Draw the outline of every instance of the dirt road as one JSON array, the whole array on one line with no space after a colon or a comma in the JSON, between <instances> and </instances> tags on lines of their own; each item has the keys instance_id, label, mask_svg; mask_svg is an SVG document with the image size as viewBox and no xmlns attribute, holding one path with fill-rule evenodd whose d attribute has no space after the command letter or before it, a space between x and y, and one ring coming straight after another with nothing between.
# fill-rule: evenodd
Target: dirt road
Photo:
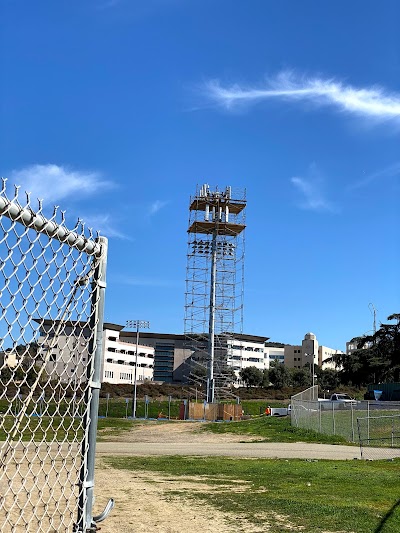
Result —
<instances>
[{"instance_id":1,"label":"dirt road","mask_svg":"<svg viewBox=\"0 0 400 533\"><path fill-rule=\"evenodd\" d=\"M250 458L287 458L349 460L361 458L359 446L349 446L307 443L279 443L257 442L257 437L224 433L226 434L217 434L200 431L203 423L199 422L184 422L162 423L154 422L137 426L129 432L124 433L105 442L98 442L97 447L97 456L112 455L137 455L141 456L150 455L157 455L224 456ZM372 450L374 459L387 458L385 450L379 449ZM397 455L400 456L400 448Z\"/></svg>"}]
</instances>

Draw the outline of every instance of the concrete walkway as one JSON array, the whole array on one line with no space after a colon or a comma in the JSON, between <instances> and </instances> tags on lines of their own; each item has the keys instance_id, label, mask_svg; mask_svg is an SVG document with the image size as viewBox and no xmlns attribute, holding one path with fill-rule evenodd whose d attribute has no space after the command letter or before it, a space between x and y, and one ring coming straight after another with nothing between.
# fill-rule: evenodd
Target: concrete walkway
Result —
<instances>
[{"instance_id":1,"label":"concrete walkway","mask_svg":"<svg viewBox=\"0 0 400 533\"><path fill-rule=\"evenodd\" d=\"M192 456L221 456L251 458L287 458L346 460L361 459L360 448L356 446L350 446L304 443L195 443L148 442L98 442L96 449L97 456L107 455L142 456L164 456L169 455ZM390 450L379 448L368 448L368 458L379 459L388 459L392 457L400 457L400 449Z\"/></svg>"}]
</instances>

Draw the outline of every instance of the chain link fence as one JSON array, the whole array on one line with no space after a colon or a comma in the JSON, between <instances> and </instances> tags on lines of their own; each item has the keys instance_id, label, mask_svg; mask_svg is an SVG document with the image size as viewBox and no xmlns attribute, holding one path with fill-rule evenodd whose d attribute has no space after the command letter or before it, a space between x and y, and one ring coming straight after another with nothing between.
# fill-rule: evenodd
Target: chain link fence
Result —
<instances>
[{"instance_id":1,"label":"chain link fence","mask_svg":"<svg viewBox=\"0 0 400 533\"><path fill-rule=\"evenodd\" d=\"M0 531L43 533L59 531L87 532L96 530L96 517L92 516L94 478L94 460L100 380L107 239L93 235L80 221L73 230L66 229L64 212L55 209L51 217L45 218L42 203L34 211L29 195L20 195L17 187L11 197L7 196L6 183L3 179L0 195L0 492ZM68 339L60 345L59 337Z\"/></svg>"},{"instance_id":2,"label":"chain link fence","mask_svg":"<svg viewBox=\"0 0 400 533\"><path fill-rule=\"evenodd\" d=\"M358 437L360 445L361 457L370 460L381 458L392 459L396 457L400 457L400 414L392 416L388 415L380 416L371 416L357 419L358 433Z\"/></svg>"},{"instance_id":3,"label":"chain link fence","mask_svg":"<svg viewBox=\"0 0 400 533\"><path fill-rule=\"evenodd\" d=\"M400 402L356 401L341 402L318 399L318 387L314 386L292 397L291 402L291 425L329 435L336 435L341 436L349 442L359 443L362 455L366 456L365 448L369 446L370 454L374 454L376 459L398 457L400 454L398 425L394 426L397 436L392 441L392 435L389 428L388 420L396 420L400 415ZM358 420L363 421L360 426Z\"/></svg>"}]
</instances>

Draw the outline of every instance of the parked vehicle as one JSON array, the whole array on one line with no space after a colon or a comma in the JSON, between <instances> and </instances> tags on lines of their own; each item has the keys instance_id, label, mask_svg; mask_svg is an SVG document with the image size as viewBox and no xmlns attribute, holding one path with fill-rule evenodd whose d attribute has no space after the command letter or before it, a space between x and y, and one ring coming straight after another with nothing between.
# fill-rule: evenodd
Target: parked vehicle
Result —
<instances>
[{"instance_id":1,"label":"parked vehicle","mask_svg":"<svg viewBox=\"0 0 400 533\"><path fill-rule=\"evenodd\" d=\"M357 401L349 396L348 394L339 393L336 393L332 394L329 401L333 402L342 403L357 404Z\"/></svg>"}]
</instances>

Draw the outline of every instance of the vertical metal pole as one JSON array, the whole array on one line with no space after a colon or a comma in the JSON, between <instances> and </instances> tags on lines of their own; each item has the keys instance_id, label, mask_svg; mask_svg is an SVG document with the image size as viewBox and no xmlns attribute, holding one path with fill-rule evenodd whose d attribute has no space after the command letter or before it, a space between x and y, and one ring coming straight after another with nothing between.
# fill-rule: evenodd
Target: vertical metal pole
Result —
<instances>
[{"instance_id":1,"label":"vertical metal pole","mask_svg":"<svg viewBox=\"0 0 400 533\"><path fill-rule=\"evenodd\" d=\"M369 446L370 436L370 404L368 400L367 405L367 417L368 415L367 422L367 440Z\"/></svg>"},{"instance_id":2,"label":"vertical metal pole","mask_svg":"<svg viewBox=\"0 0 400 533\"><path fill-rule=\"evenodd\" d=\"M394 418L392 418L392 423L391 440L391 447L394 447Z\"/></svg>"},{"instance_id":3,"label":"vertical metal pole","mask_svg":"<svg viewBox=\"0 0 400 533\"><path fill-rule=\"evenodd\" d=\"M171 396L169 396L168 405L168 420L170 420L171 416Z\"/></svg>"},{"instance_id":4,"label":"vertical metal pole","mask_svg":"<svg viewBox=\"0 0 400 533\"><path fill-rule=\"evenodd\" d=\"M322 433L322 402L318 402L319 416L319 432Z\"/></svg>"},{"instance_id":5,"label":"vertical metal pole","mask_svg":"<svg viewBox=\"0 0 400 533\"><path fill-rule=\"evenodd\" d=\"M315 384L314 371L314 352L312 355L312 386L313 388ZM313 396L314 394L314 389L313 391Z\"/></svg>"},{"instance_id":6,"label":"vertical metal pole","mask_svg":"<svg viewBox=\"0 0 400 533\"><path fill-rule=\"evenodd\" d=\"M211 263L210 297L209 333L208 336L208 346L209 358L208 375L209 385L208 402L214 403L214 393L215 389L214 384L214 366L215 344L215 315L216 293L216 273L217 245L216 247L217 234L214 230L212 238Z\"/></svg>"},{"instance_id":7,"label":"vertical metal pole","mask_svg":"<svg viewBox=\"0 0 400 533\"><path fill-rule=\"evenodd\" d=\"M335 420L335 403L332 403L332 405L333 411L332 409L333 417L333 435L337 434L336 433Z\"/></svg>"},{"instance_id":8,"label":"vertical metal pole","mask_svg":"<svg viewBox=\"0 0 400 533\"><path fill-rule=\"evenodd\" d=\"M134 392L132 408L132 419L136 419L137 397L137 372L138 354L139 332L139 325L140 325L139 321L137 321L136 326L136 341L135 360L134 381Z\"/></svg>"},{"instance_id":9,"label":"vertical metal pole","mask_svg":"<svg viewBox=\"0 0 400 533\"><path fill-rule=\"evenodd\" d=\"M102 251L101 259L93 258L97 263L92 284L92 298L90 324L91 336L89 346L89 353L93 355L91 363L87 368L87 386L85 392L85 403L88 407L85 414L85 433L82 443L82 461L80 471L80 487L77 526L76 531L84 533L94 526L92 512L93 508L94 492L95 450L96 445L100 384L103 349L102 343L103 333L107 255L108 241L104 236L95 240L100 243Z\"/></svg>"},{"instance_id":10,"label":"vertical metal pole","mask_svg":"<svg viewBox=\"0 0 400 533\"><path fill-rule=\"evenodd\" d=\"M359 439L360 448L360 452L361 460L363 457L363 442L361 434L360 421L361 420L357 418L358 433Z\"/></svg>"},{"instance_id":11,"label":"vertical metal pole","mask_svg":"<svg viewBox=\"0 0 400 533\"><path fill-rule=\"evenodd\" d=\"M354 423L354 414L353 405L351 402L351 419L352 437L352 442L355 442L355 438Z\"/></svg>"}]
</instances>

